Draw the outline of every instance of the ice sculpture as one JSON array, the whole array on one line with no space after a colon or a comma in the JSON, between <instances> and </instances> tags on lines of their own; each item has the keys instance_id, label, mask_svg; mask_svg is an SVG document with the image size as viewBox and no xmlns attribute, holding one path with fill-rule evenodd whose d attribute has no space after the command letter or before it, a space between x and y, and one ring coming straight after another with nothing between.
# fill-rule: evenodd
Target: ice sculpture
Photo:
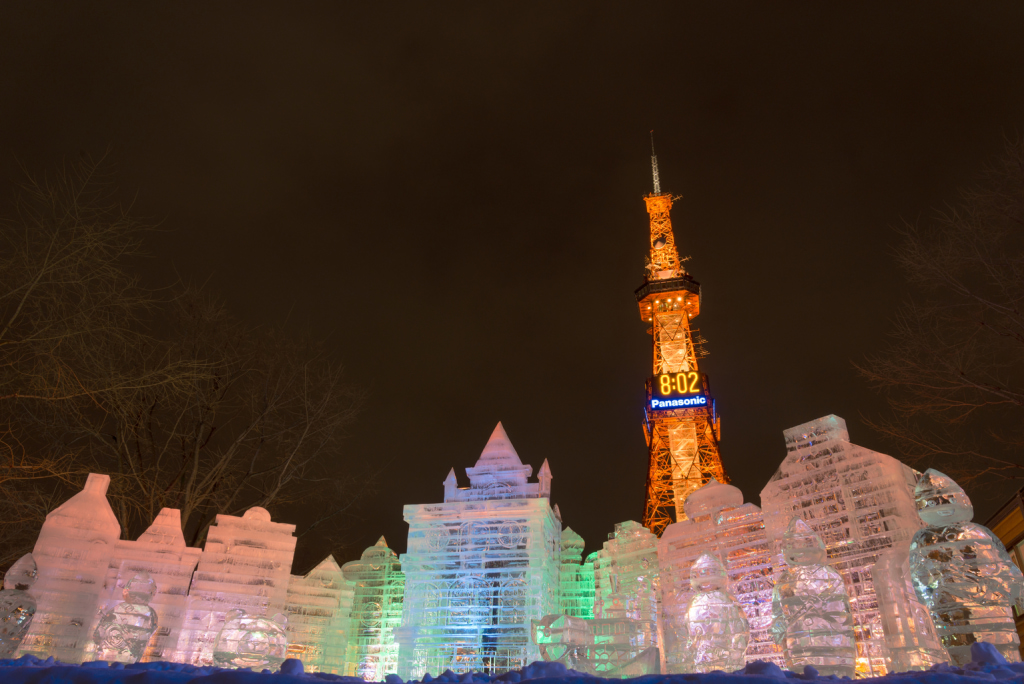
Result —
<instances>
[{"instance_id":1,"label":"ice sculpture","mask_svg":"<svg viewBox=\"0 0 1024 684\"><path fill-rule=\"evenodd\" d=\"M109 558L104 591L101 595L101 605L109 609L123 600L123 594L127 584L139 573L146 572L155 581L156 591L147 604L154 610L158 627L139 661L144 662L174 659L178 640L185 615L188 592L193 573L201 553L200 549L187 547L183 536L179 509L163 508L158 514L151 525L136 541L118 540ZM94 641L89 648L86 659L97 659Z\"/></svg>"},{"instance_id":2,"label":"ice sculpture","mask_svg":"<svg viewBox=\"0 0 1024 684\"><path fill-rule=\"evenodd\" d=\"M627 678L660 673L659 651L656 647L640 648L632 646L648 637L641 622L628 619L613 618L585 619L562 615L550 615L538 620L531 620L532 630L531 637L544 661L559 662L574 670L605 678Z\"/></svg>"},{"instance_id":3,"label":"ice sculpture","mask_svg":"<svg viewBox=\"0 0 1024 684\"><path fill-rule=\"evenodd\" d=\"M259 507L252 507L241 517L219 514L207 534L207 540L190 587L184 623L178 642L175 660L195 665L211 665L214 658L213 647L230 610L243 610L249 620L274 615L286 611L287 592L295 546L294 525L272 522L269 512Z\"/></svg>"},{"instance_id":4,"label":"ice sculpture","mask_svg":"<svg viewBox=\"0 0 1024 684\"><path fill-rule=\"evenodd\" d=\"M346 580L341 569L331 555L304 576L292 576L288 589L288 657L300 659L306 672L324 672L352 677L355 671L354 660L350 655L351 615L354 594L352 583Z\"/></svg>"},{"instance_id":5,"label":"ice sculpture","mask_svg":"<svg viewBox=\"0 0 1024 684\"><path fill-rule=\"evenodd\" d=\"M889 649L890 670L896 672L931 669L936 654L946 654L946 650L941 644L929 611L919 600L912 585L909 564L909 545L901 545L881 553L872 571L879 610ZM950 660L947 653L945 660Z\"/></svg>"},{"instance_id":6,"label":"ice sculpture","mask_svg":"<svg viewBox=\"0 0 1024 684\"><path fill-rule=\"evenodd\" d=\"M405 603L402 622L405 633L399 675L406 679L446 671L497 674L522 668L539 656L530 639L530 621L558 611L561 551L561 523L549 503L552 475L546 460L542 465L536 483L528 483L533 467L523 464L500 423L495 428L474 467L466 469L471 486L460 489L453 468L444 483L444 504L406 505L403 513L410 526L407 552L401 559L406 578Z\"/></svg>"},{"instance_id":7,"label":"ice sculpture","mask_svg":"<svg viewBox=\"0 0 1024 684\"><path fill-rule=\"evenodd\" d=\"M405 588L405 576L396 554L388 546L382 536L375 545L366 549L359 560L346 563L342 568L345 579L352 584L354 594L351 612L353 654L356 676L375 682L382 681L386 675L396 673L398 661L398 647L394 637L394 630L401 623Z\"/></svg>"},{"instance_id":8,"label":"ice sculpture","mask_svg":"<svg viewBox=\"0 0 1024 684\"><path fill-rule=\"evenodd\" d=\"M778 642L783 645L786 667L793 672L803 673L806 666L811 666L823 676L853 677L857 653L850 604L842 578L836 570L827 564L825 545L819 536L801 518L793 518L781 541L782 555L787 566L779 575L773 593L773 631Z\"/></svg>"},{"instance_id":9,"label":"ice sculpture","mask_svg":"<svg viewBox=\"0 0 1024 684\"><path fill-rule=\"evenodd\" d=\"M37 568L31 553L23 556L10 567L4 577L4 588L0 593L0 659L12 658L20 644L36 611L36 602L28 592L37 579Z\"/></svg>"},{"instance_id":10,"label":"ice sculpture","mask_svg":"<svg viewBox=\"0 0 1024 684\"><path fill-rule=\"evenodd\" d=\"M581 561L585 541L569 527L562 530L561 541L560 594L560 613L572 617L592 619L595 590L593 561L590 556L586 562Z\"/></svg>"},{"instance_id":11,"label":"ice sculpture","mask_svg":"<svg viewBox=\"0 0 1024 684\"><path fill-rule=\"evenodd\" d=\"M1019 639L1016 632L1012 606L1020 596L1024 583L1021 571L1012 562L1000 540L987 528L972 522L973 507L965 492L949 477L935 470L928 470L922 475L915 488L918 513L927 526L917 532L910 543L909 562L914 588L931 613L936 629L954 664L961 665L971 661L971 644L983 641L993 644L1009 662L1020 662Z\"/></svg>"},{"instance_id":12,"label":"ice sculpture","mask_svg":"<svg viewBox=\"0 0 1024 684\"><path fill-rule=\"evenodd\" d=\"M825 544L829 562L843 577L852 608L857 646L857 675L884 675L889 669L890 645L904 649L908 642L908 634L885 632L873 577L874 565L880 554L893 547L905 546L922 524L917 515L912 492L917 477L914 472L894 458L850 443L845 421L833 414L784 431L788 454L760 495L767 535L775 553L791 517L801 517L820 534ZM918 659L930 665L946 661L945 653L922 646L917 652ZM786 566L779 561L775 566L776 580Z\"/></svg>"},{"instance_id":13,"label":"ice sculpture","mask_svg":"<svg viewBox=\"0 0 1024 684\"><path fill-rule=\"evenodd\" d=\"M18 651L44 659L50 656L65 663L80 663L96 621L99 601L110 556L120 535L120 526L105 496L110 480L108 475L89 474L84 489L46 516L32 555L38 567L38 578L31 591L39 606Z\"/></svg>"},{"instance_id":14,"label":"ice sculpture","mask_svg":"<svg viewBox=\"0 0 1024 684\"><path fill-rule=\"evenodd\" d=\"M234 609L227 613L222 627L216 638L213 654L214 664L220 667L248 668L277 670L287 657L288 642L284 626L287 621L286 617L279 613L269 617L247 615L244 610Z\"/></svg>"},{"instance_id":15,"label":"ice sculpture","mask_svg":"<svg viewBox=\"0 0 1024 684\"><path fill-rule=\"evenodd\" d=\"M718 670L729 672L744 668L750 630L748 621L740 604L728 590L728 577L724 566L718 558L709 554L702 554L693 564L690 571L691 585L694 593L688 604L685 617L687 636L685 650L688 672L705 673Z\"/></svg>"},{"instance_id":16,"label":"ice sculpture","mask_svg":"<svg viewBox=\"0 0 1024 684\"><path fill-rule=\"evenodd\" d=\"M95 659L110 662L136 663L141 657L158 625L157 613L149 604L156 592L156 585L147 572L141 570L129 580L123 590L123 600L101 614L93 639L95 646Z\"/></svg>"},{"instance_id":17,"label":"ice sculpture","mask_svg":"<svg viewBox=\"0 0 1024 684\"><path fill-rule=\"evenodd\" d=\"M760 508L750 503L743 503L743 496L738 488L712 480L689 496L685 503L686 520L667 526L658 544L659 565L661 570L662 630L664 639L666 673L688 672L685 648L686 638L685 614L693 592L690 581L690 568L698 556L709 552L724 562L729 578L729 590L741 604L750 626L750 638L745 656L746 662L765 660L782 666L784 662L781 651L769 632L771 621L771 593L774 585L771 554Z\"/></svg>"}]
</instances>

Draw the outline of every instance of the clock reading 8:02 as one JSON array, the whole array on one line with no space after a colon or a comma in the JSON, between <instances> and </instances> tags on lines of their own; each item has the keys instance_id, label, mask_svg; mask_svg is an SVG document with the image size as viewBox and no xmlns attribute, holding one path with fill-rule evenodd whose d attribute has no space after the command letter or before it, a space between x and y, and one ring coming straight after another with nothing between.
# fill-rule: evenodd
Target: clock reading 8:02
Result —
<instances>
[{"instance_id":1,"label":"clock reading 8:02","mask_svg":"<svg viewBox=\"0 0 1024 684\"><path fill-rule=\"evenodd\" d=\"M657 395L663 397L700 394L704 392L703 374L695 371L686 371L677 373L664 373L655 376L653 386Z\"/></svg>"}]
</instances>

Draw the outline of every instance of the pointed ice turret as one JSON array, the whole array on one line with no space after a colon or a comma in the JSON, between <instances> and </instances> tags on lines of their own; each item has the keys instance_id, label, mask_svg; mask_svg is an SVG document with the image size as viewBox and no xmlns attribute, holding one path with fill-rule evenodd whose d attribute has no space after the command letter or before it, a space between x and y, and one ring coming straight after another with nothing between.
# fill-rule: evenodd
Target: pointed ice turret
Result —
<instances>
[{"instance_id":1,"label":"pointed ice turret","mask_svg":"<svg viewBox=\"0 0 1024 684\"><path fill-rule=\"evenodd\" d=\"M449 501L454 499L458 490L458 486L457 477L453 466L444 482L444 501Z\"/></svg>"},{"instance_id":2,"label":"pointed ice turret","mask_svg":"<svg viewBox=\"0 0 1024 684\"><path fill-rule=\"evenodd\" d=\"M137 541L170 547L176 549L182 548L186 546L181 527L180 509L162 508L153 522Z\"/></svg>"},{"instance_id":3,"label":"pointed ice turret","mask_svg":"<svg viewBox=\"0 0 1024 684\"><path fill-rule=\"evenodd\" d=\"M540 487L539 493L541 497L550 497L552 476L549 464L547 459L545 459L538 474L538 476Z\"/></svg>"},{"instance_id":4,"label":"pointed ice turret","mask_svg":"<svg viewBox=\"0 0 1024 684\"><path fill-rule=\"evenodd\" d=\"M460 500L467 497L477 499L530 498L541 496L535 491L538 485L527 485L527 479L532 475L532 467L523 464L507 435L500 421L492 433L475 466L465 470L470 479L470 491L463 495L459 495Z\"/></svg>"}]
</instances>

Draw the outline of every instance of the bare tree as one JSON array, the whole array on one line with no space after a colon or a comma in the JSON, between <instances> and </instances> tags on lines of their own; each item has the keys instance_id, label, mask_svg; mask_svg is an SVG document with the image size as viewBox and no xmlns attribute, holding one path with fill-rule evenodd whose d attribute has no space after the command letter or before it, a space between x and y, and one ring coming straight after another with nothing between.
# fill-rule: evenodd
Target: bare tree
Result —
<instances>
[{"instance_id":1,"label":"bare tree","mask_svg":"<svg viewBox=\"0 0 1024 684\"><path fill-rule=\"evenodd\" d=\"M874 421L874 426L890 437L911 463L932 463L964 482L991 477L1024 479L1024 250L1024 142L1008 143L1002 160L985 173L981 182L925 225L905 224L901 230L903 241L895 254L916 294L899 309L887 348L857 366L861 373L888 397L891 415Z\"/></svg>"}]
</instances>

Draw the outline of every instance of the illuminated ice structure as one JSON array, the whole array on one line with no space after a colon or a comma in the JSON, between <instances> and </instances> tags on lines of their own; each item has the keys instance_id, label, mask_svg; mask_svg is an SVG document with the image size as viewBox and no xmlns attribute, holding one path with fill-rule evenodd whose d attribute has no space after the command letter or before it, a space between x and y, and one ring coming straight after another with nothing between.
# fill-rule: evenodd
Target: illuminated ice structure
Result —
<instances>
[{"instance_id":1,"label":"illuminated ice structure","mask_svg":"<svg viewBox=\"0 0 1024 684\"><path fill-rule=\"evenodd\" d=\"M351 619L354 592L352 583L346 580L341 568L332 556L328 556L305 576L292 576L288 589L287 611L288 615L287 631L289 644L288 657L300 659L306 672L322 672L350 676L355 675L354 659L350 653Z\"/></svg>"},{"instance_id":2,"label":"illuminated ice structure","mask_svg":"<svg viewBox=\"0 0 1024 684\"><path fill-rule=\"evenodd\" d=\"M743 494L738 488L712 480L691 494L685 502L686 520L667 526L658 543L662 605L662 631L665 642L664 659L667 673L689 672L684 647L687 636L684 622L688 604L693 594L690 573L693 562L704 553L713 554L725 564L729 581L728 588L742 606L750 626L750 636L745 657L746 662L764 660L783 666L782 650L773 640L769 630L771 625L771 595L774 584L771 554L760 508L751 503L743 503Z\"/></svg>"},{"instance_id":3,"label":"illuminated ice structure","mask_svg":"<svg viewBox=\"0 0 1024 684\"><path fill-rule=\"evenodd\" d=\"M231 610L243 610L249 618L271 618L286 611L288 585L296 541L293 525L272 522L270 514L264 508L252 507L240 517L219 514L207 534L207 540L189 590L184 622L177 645L176 661L197 665L213 665L214 645Z\"/></svg>"},{"instance_id":4,"label":"illuminated ice structure","mask_svg":"<svg viewBox=\"0 0 1024 684\"><path fill-rule=\"evenodd\" d=\"M772 631L783 648L787 670L803 674L806 666L810 666L823 676L853 677L857 653L850 604L842 578L836 570L827 564L825 547L820 537L802 519L794 517L781 541L782 553L786 566L779 574L772 598Z\"/></svg>"},{"instance_id":5,"label":"illuminated ice structure","mask_svg":"<svg viewBox=\"0 0 1024 684\"><path fill-rule=\"evenodd\" d=\"M405 576L396 554L388 546L382 536L375 545L366 549L359 560L346 563L342 569L346 580L351 584L354 593L351 615L354 675L373 682L382 681L386 675L396 673L398 664L398 645L395 640L395 629L401 624L405 589Z\"/></svg>"},{"instance_id":6,"label":"illuminated ice structure","mask_svg":"<svg viewBox=\"0 0 1024 684\"><path fill-rule=\"evenodd\" d=\"M288 643L286 631L287 617L279 613L272 616L250 615L243 610L234 609L227 612L222 626L216 638L213 650L213 661L216 666L224 668L250 668L256 670L276 671L287 657Z\"/></svg>"},{"instance_id":7,"label":"illuminated ice structure","mask_svg":"<svg viewBox=\"0 0 1024 684\"><path fill-rule=\"evenodd\" d=\"M146 571L139 571L130 578L122 590L122 600L115 603L101 613L93 638L93 650L90 655L90 659L113 662L135 663L141 658L158 624L157 614L154 608L149 605L156 591L156 584Z\"/></svg>"},{"instance_id":8,"label":"illuminated ice structure","mask_svg":"<svg viewBox=\"0 0 1024 684\"><path fill-rule=\"evenodd\" d=\"M582 555L585 544L583 538L567 526L561 533L561 551L559 609L560 614L583 619L592 619L595 593L594 562L597 553L592 554L583 562Z\"/></svg>"},{"instance_id":9,"label":"illuminated ice structure","mask_svg":"<svg viewBox=\"0 0 1024 684\"><path fill-rule=\"evenodd\" d=\"M693 594L689 600L684 618L687 635L684 649L685 672L705 673L718 670L732 672L744 667L750 631L749 624L742 606L728 590L728 579L725 567L715 554L703 554L691 565L690 578Z\"/></svg>"},{"instance_id":10,"label":"illuminated ice structure","mask_svg":"<svg viewBox=\"0 0 1024 684\"><path fill-rule=\"evenodd\" d=\"M916 596L906 594L903 584L891 583L892 592L877 592L873 576L875 561L888 550L907 546L911 537L923 524L917 515L912 489L917 481L915 472L894 458L850 443L844 419L830 415L784 431L787 454L760 496L768 539L774 554L779 554L781 540L791 518L800 516L825 542L829 562L842 575L852 607L858 654L856 668L859 675L880 675L890 671L927 668L948 659L932 630L912 622L913 603L919 603ZM776 580L785 567L777 556L773 564ZM912 625L915 629L885 630L884 625ZM883 619L883 614L903 611L899 619Z\"/></svg>"},{"instance_id":11,"label":"illuminated ice structure","mask_svg":"<svg viewBox=\"0 0 1024 684\"><path fill-rule=\"evenodd\" d=\"M915 533L910 545L909 564L914 587L921 600L928 606L939 635L954 664L962 665L971 661L971 644L983 641L994 645L1008 662L1020 662L1019 645L1012 606L1020 598L1024 582L1021 571L1011 560L1000 540L987 528L972 522L973 507L965 492L949 477L935 470L928 470L921 476L915 490L919 516L927 526Z\"/></svg>"},{"instance_id":12,"label":"illuminated ice structure","mask_svg":"<svg viewBox=\"0 0 1024 684\"><path fill-rule=\"evenodd\" d=\"M155 584L155 593L147 604L156 611L157 630L139 660L145 662L174 659L181 628L184 620L188 592L193 573L201 553L200 549L187 547L181 529L180 510L163 508L147 530L136 541L118 540L110 555L100 606L108 610L125 600L123 594L127 584L140 572L147 573ZM96 640L88 646L87 660L103 659L112 660L95 654Z\"/></svg>"},{"instance_id":13,"label":"illuminated ice structure","mask_svg":"<svg viewBox=\"0 0 1024 684\"><path fill-rule=\"evenodd\" d=\"M405 505L404 516L410 526L407 553L401 557L406 583L400 676L420 678L427 672L436 675L446 670L497 674L522 668L539 657L530 639L530 620L558 612L561 551L561 524L549 501L552 476L546 460L538 473L538 483L527 483L533 468L522 463L500 422L495 428L474 467L466 469L471 486L459 489L454 468L444 482L444 504Z\"/></svg>"},{"instance_id":14,"label":"illuminated ice structure","mask_svg":"<svg viewBox=\"0 0 1024 684\"><path fill-rule=\"evenodd\" d=\"M36 602L29 593L37 577L37 569L31 553L23 556L10 567L4 577L4 588L0 593L0 659L11 658L19 646L30 625L36 610Z\"/></svg>"},{"instance_id":15,"label":"illuminated ice structure","mask_svg":"<svg viewBox=\"0 0 1024 684\"><path fill-rule=\"evenodd\" d=\"M38 567L38 577L31 591L37 603L37 610L18 652L45 659L50 656L65 663L78 663L82 661L86 644L90 639L97 620L97 610L109 561L120 535L120 526L105 496L110 480L108 475L89 474L85 488L46 516L32 555Z\"/></svg>"}]
</instances>

